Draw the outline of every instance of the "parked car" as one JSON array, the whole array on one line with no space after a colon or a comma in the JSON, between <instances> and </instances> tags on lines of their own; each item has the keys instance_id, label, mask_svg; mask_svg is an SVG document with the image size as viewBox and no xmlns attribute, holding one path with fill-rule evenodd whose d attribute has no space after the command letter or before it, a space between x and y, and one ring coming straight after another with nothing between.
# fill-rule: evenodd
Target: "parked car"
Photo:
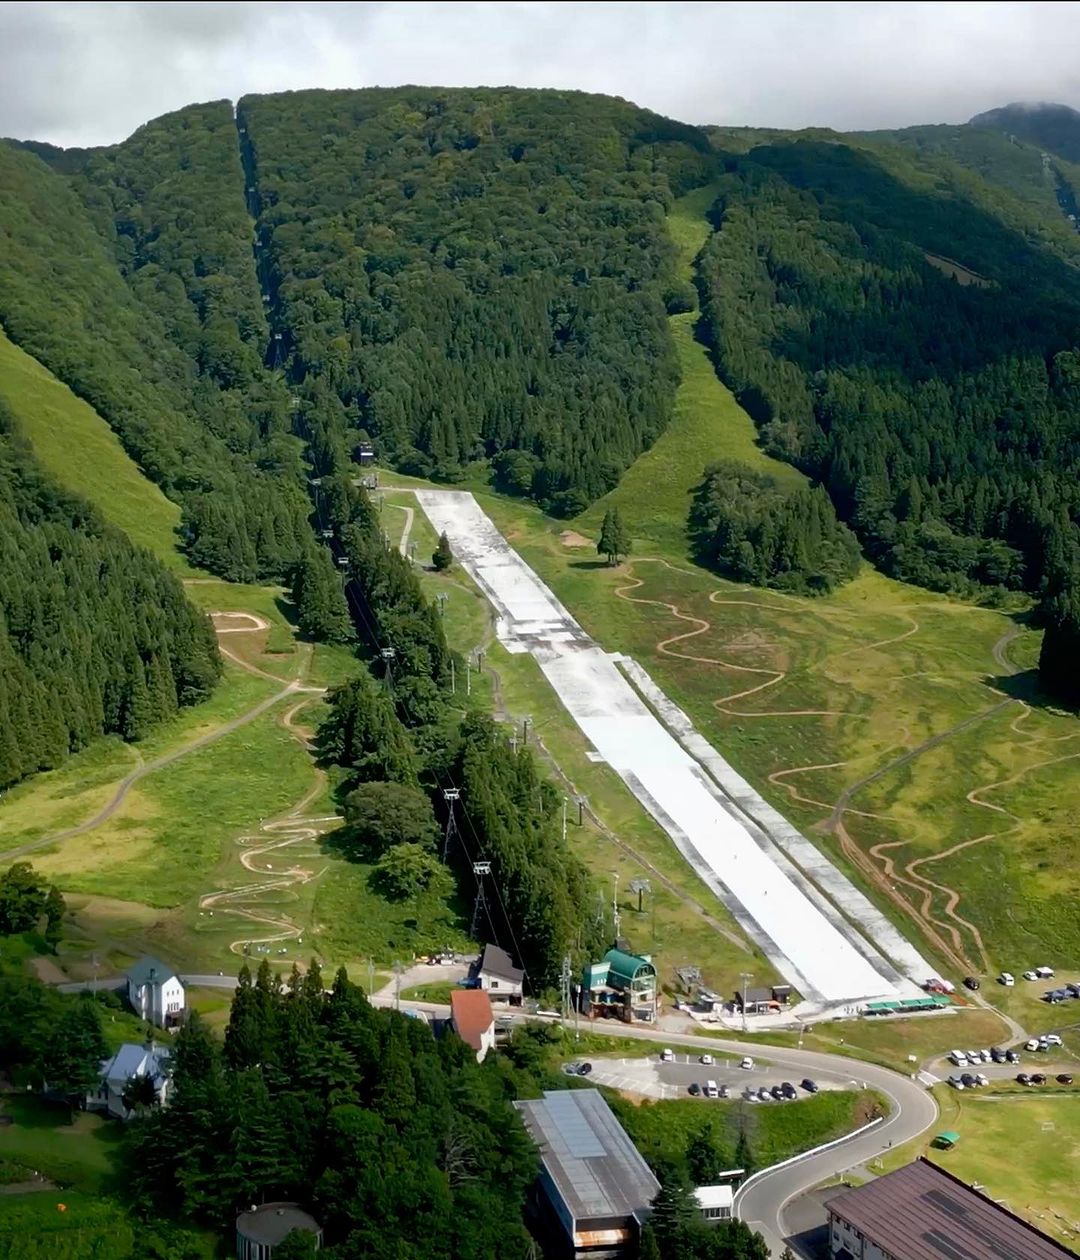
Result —
<instances>
[{"instance_id":1,"label":"parked car","mask_svg":"<svg viewBox=\"0 0 1080 1260\"><path fill-rule=\"evenodd\" d=\"M1031 1082L1033 1085L1040 1086L1046 1083L1046 1076L1042 1073L1036 1073L1031 1075Z\"/></svg>"},{"instance_id":2,"label":"parked car","mask_svg":"<svg viewBox=\"0 0 1080 1260\"><path fill-rule=\"evenodd\" d=\"M701 1054L699 1062L703 1065L714 1065L714 1059L711 1054Z\"/></svg>"},{"instance_id":3,"label":"parked car","mask_svg":"<svg viewBox=\"0 0 1080 1260\"><path fill-rule=\"evenodd\" d=\"M726 1085L721 1085L719 1088L719 1097L722 1099L727 1099L730 1095L729 1087Z\"/></svg>"},{"instance_id":4,"label":"parked car","mask_svg":"<svg viewBox=\"0 0 1080 1260\"><path fill-rule=\"evenodd\" d=\"M696 1097L700 1096L702 1091L699 1083L693 1082L688 1087L688 1092L691 1096Z\"/></svg>"},{"instance_id":5,"label":"parked car","mask_svg":"<svg viewBox=\"0 0 1080 1260\"><path fill-rule=\"evenodd\" d=\"M1020 1061L1020 1056L1018 1052L1012 1049L1006 1050L1006 1061L1011 1064L1018 1064Z\"/></svg>"},{"instance_id":6,"label":"parked car","mask_svg":"<svg viewBox=\"0 0 1080 1260\"><path fill-rule=\"evenodd\" d=\"M1038 979L1047 979L1055 977L1055 972L1053 968L1044 965L1035 968L1035 973Z\"/></svg>"},{"instance_id":7,"label":"parked car","mask_svg":"<svg viewBox=\"0 0 1080 1260\"><path fill-rule=\"evenodd\" d=\"M1025 1049L1030 1052L1038 1050L1040 1044L1038 1039L1032 1038L1025 1043Z\"/></svg>"},{"instance_id":8,"label":"parked car","mask_svg":"<svg viewBox=\"0 0 1080 1260\"><path fill-rule=\"evenodd\" d=\"M1061 1073L1057 1075L1056 1079L1059 1084L1066 1085L1072 1085L1074 1079L1072 1074L1068 1073Z\"/></svg>"},{"instance_id":9,"label":"parked car","mask_svg":"<svg viewBox=\"0 0 1080 1260\"><path fill-rule=\"evenodd\" d=\"M990 1052L992 1061L995 1063L1004 1063L1006 1060L1006 1051L1002 1048L994 1047Z\"/></svg>"},{"instance_id":10,"label":"parked car","mask_svg":"<svg viewBox=\"0 0 1080 1260\"><path fill-rule=\"evenodd\" d=\"M947 1058L956 1066L967 1066L967 1056L965 1052L960 1050L952 1050Z\"/></svg>"},{"instance_id":11,"label":"parked car","mask_svg":"<svg viewBox=\"0 0 1080 1260\"><path fill-rule=\"evenodd\" d=\"M1041 1040L1044 1040L1048 1045L1055 1046L1059 1046L1063 1045L1061 1036L1055 1033L1051 1033L1047 1034L1044 1034Z\"/></svg>"},{"instance_id":12,"label":"parked car","mask_svg":"<svg viewBox=\"0 0 1080 1260\"><path fill-rule=\"evenodd\" d=\"M793 1099L797 1097L797 1092L793 1084L790 1082L784 1081L781 1086L782 1091L785 1097L789 1099Z\"/></svg>"},{"instance_id":13,"label":"parked car","mask_svg":"<svg viewBox=\"0 0 1080 1260\"><path fill-rule=\"evenodd\" d=\"M1016 1079L1017 1083L1021 1085L1026 1086L1030 1084L1030 1076L1026 1073L1021 1072L1017 1074Z\"/></svg>"},{"instance_id":14,"label":"parked car","mask_svg":"<svg viewBox=\"0 0 1080 1260\"><path fill-rule=\"evenodd\" d=\"M664 1048L661 1053L661 1062L673 1062L675 1058L673 1050L669 1048Z\"/></svg>"},{"instance_id":15,"label":"parked car","mask_svg":"<svg viewBox=\"0 0 1080 1260\"><path fill-rule=\"evenodd\" d=\"M1015 977L1011 974L1007 972L1002 972L998 978L999 983L1006 987L1013 987L1015 984Z\"/></svg>"},{"instance_id":16,"label":"parked car","mask_svg":"<svg viewBox=\"0 0 1080 1260\"><path fill-rule=\"evenodd\" d=\"M783 1100L785 1096L783 1089L780 1085L777 1085L772 1087L770 1092L773 1099L777 1101Z\"/></svg>"},{"instance_id":17,"label":"parked car","mask_svg":"<svg viewBox=\"0 0 1080 1260\"><path fill-rule=\"evenodd\" d=\"M970 1064L976 1064L982 1062L982 1051L978 1050L969 1050L965 1052Z\"/></svg>"},{"instance_id":18,"label":"parked car","mask_svg":"<svg viewBox=\"0 0 1080 1260\"><path fill-rule=\"evenodd\" d=\"M1066 999L1067 993L1065 989L1056 989L1049 991L1044 994L1044 1000L1050 1004L1058 1004Z\"/></svg>"},{"instance_id":19,"label":"parked car","mask_svg":"<svg viewBox=\"0 0 1080 1260\"><path fill-rule=\"evenodd\" d=\"M1071 997L1075 998L1080 997L1080 983L1074 982L1070 982L1066 987Z\"/></svg>"},{"instance_id":20,"label":"parked car","mask_svg":"<svg viewBox=\"0 0 1080 1260\"><path fill-rule=\"evenodd\" d=\"M958 1075L955 1074L949 1077L949 1083L955 1090L963 1090L965 1087L962 1078Z\"/></svg>"},{"instance_id":21,"label":"parked car","mask_svg":"<svg viewBox=\"0 0 1080 1260\"><path fill-rule=\"evenodd\" d=\"M813 1094L819 1091L819 1086L815 1081L809 1078L804 1078L801 1083L802 1088L807 1092Z\"/></svg>"},{"instance_id":22,"label":"parked car","mask_svg":"<svg viewBox=\"0 0 1080 1260\"><path fill-rule=\"evenodd\" d=\"M976 1078L977 1084L981 1087L989 1086L989 1078L984 1074L976 1074Z\"/></svg>"},{"instance_id":23,"label":"parked car","mask_svg":"<svg viewBox=\"0 0 1080 1260\"><path fill-rule=\"evenodd\" d=\"M769 1089L763 1086L764 1087L759 1088L757 1096L762 1101L769 1101L772 1096Z\"/></svg>"},{"instance_id":24,"label":"parked car","mask_svg":"<svg viewBox=\"0 0 1080 1260\"><path fill-rule=\"evenodd\" d=\"M962 1081L967 1088L973 1088L977 1085L977 1081L975 1075L969 1073L965 1073L960 1076Z\"/></svg>"},{"instance_id":25,"label":"parked car","mask_svg":"<svg viewBox=\"0 0 1080 1260\"><path fill-rule=\"evenodd\" d=\"M975 976L966 976L963 981L964 986L973 991L977 991L980 987L980 981Z\"/></svg>"},{"instance_id":26,"label":"parked car","mask_svg":"<svg viewBox=\"0 0 1080 1260\"><path fill-rule=\"evenodd\" d=\"M1027 981L1034 981L1039 978L1035 971L1031 970L1023 972L1023 978Z\"/></svg>"},{"instance_id":27,"label":"parked car","mask_svg":"<svg viewBox=\"0 0 1080 1260\"><path fill-rule=\"evenodd\" d=\"M593 1069L591 1062L583 1062L578 1069L578 1074L581 1076L586 1076L590 1075Z\"/></svg>"},{"instance_id":28,"label":"parked car","mask_svg":"<svg viewBox=\"0 0 1080 1260\"><path fill-rule=\"evenodd\" d=\"M747 1070L752 1070L754 1067L754 1059L748 1056L741 1059L740 1068Z\"/></svg>"}]
</instances>

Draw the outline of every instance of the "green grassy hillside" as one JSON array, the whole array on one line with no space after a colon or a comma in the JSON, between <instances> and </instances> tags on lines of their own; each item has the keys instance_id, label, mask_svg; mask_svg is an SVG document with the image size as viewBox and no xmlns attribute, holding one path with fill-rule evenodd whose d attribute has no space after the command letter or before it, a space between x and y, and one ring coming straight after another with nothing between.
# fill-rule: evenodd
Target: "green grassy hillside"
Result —
<instances>
[{"instance_id":1,"label":"green grassy hillside","mask_svg":"<svg viewBox=\"0 0 1080 1260\"><path fill-rule=\"evenodd\" d=\"M194 572L178 551L176 531L181 510L147 479L123 449L117 436L91 406L77 397L36 360L17 347L0 330L0 396L7 402L41 464L60 484L93 502L108 521L125 531L134 542L149 549L173 571L185 573Z\"/></svg>"},{"instance_id":2,"label":"green grassy hillside","mask_svg":"<svg viewBox=\"0 0 1080 1260\"><path fill-rule=\"evenodd\" d=\"M776 478L781 485L792 488L805 484L803 476L792 467L766 455L758 445L753 422L715 372L707 350L694 334L699 314L695 311L670 316L669 322L678 357L680 377L671 421L652 447L633 463L616 487L574 522L580 530L597 533L606 508L617 507L631 526L635 538L680 552L685 551L687 516L693 491L701 481L706 466L720 459L737 459ZM678 199L667 219L668 231L679 252L679 279L692 281L694 260L711 232L706 215L717 191L711 183Z\"/></svg>"}]
</instances>

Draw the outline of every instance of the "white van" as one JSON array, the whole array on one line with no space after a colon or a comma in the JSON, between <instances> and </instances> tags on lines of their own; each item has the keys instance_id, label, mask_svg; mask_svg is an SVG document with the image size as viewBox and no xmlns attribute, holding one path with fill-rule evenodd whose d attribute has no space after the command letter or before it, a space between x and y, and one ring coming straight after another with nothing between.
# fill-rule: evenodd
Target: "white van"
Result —
<instances>
[{"instance_id":1,"label":"white van","mask_svg":"<svg viewBox=\"0 0 1080 1260\"><path fill-rule=\"evenodd\" d=\"M968 1059L966 1054L962 1051L957 1049L952 1051L947 1058L957 1067L963 1067L968 1065Z\"/></svg>"},{"instance_id":2,"label":"white van","mask_svg":"<svg viewBox=\"0 0 1080 1260\"><path fill-rule=\"evenodd\" d=\"M1055 974L1054 969L1048 966L1040 966L1035 968L1036 976L1040 979L1046 979L1053 978Z\"/></svg>"},{"instance_id":3,"label":"white van","mask_svg":"<svg viewBox=\"0 0 1080 1260\"><path fill-rule=\"evenodd\" d=\"M1013 975L1007 972L1003 972L999 977L999 983L1006 987L1014 987L1015 983L1015 979Z\"/></svg>"},{"instance_id":4,"label":"white van","mask_svg":"<svg viewBox=\"0 0 1080 1260\"><path fill-rule=\"evenodd\" d=\"M706 1098L719 1098L719 1090L716 1082L710 1079L706 1081L704 1088L704 1094Z\"/></svg>"}]
</instances>

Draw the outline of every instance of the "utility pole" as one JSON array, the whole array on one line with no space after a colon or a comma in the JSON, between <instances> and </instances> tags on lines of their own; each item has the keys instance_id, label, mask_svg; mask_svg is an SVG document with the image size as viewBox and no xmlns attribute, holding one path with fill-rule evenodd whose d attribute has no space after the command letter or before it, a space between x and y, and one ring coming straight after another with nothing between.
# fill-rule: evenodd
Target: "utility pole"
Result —
<instances>
[{"instance_id":1,"label":"utility pole","mask_svg":"<svg viewBox=\"0 0 1080 1260\"><path fill-rule=\"evenodd\" d=\"M584 814L584 809L587 797L580 795L576 796L576 801L578 808L578 827L583 826Z\"/></svg>"},{"instance_id":2,"label":"utility pole","mask_svg":"<svg viewBox=\"0 0 1080 1260\"><path fill-rule=\"evenodd\" d=\"M445 592L441 592L436 595L436 601L438 605L440 618L445 615L445 608L448 600L448 596Z\"/></svg>"},{"instance_id":3,"label":"utility pole","mask_svg":"<svg viewBox=\"0 0 1080 1260\"><path fill-rule=\"evenodd\" d=\"M477 664L476 666L478 674L482 673L483 668L484 650L480 648L476 651L477 659Z\"/></svg>"},{"instance_id":4,"label":"utility pole","mask_svg":"<svg viewBox=\"0 0 1080 1260\"><path fill-rule=\"evenodd\" d=\"M451 683L451 688L452 694L456 694L456 683L455 662L452 655L450 659Z\"/></svg>"},{"instance_id":5,"label":"utility pole","mask_svg":"<svg viewBox=\"0 0 1080 1260\"><path fill-rule=\"evenodd\" d=\"M754 977L749 973L740 973L740 979L742 983L741 997L742 999L742 1030L745 1034L747 1030L747 1007L749 982Z\"/></svg>"},{"instance_id":6,"label":"utility pole","mask_svg":"<svg viewBox=\"0 0 1080 1260\"><path fill-rule=\"evenodd\" d=\"M522 740L523 746L527 745L530 720L531 720L530 716L526 715L523 720L523 733Z\"/></svg>"},{"instance_id":7,"label":"utility pole","mask_svg":"<svg viewBox=\"0 0 1080 1260\"><path fill-rule=\"evenodd\" d=\"M460 799L460 789L452 788L443 790L443 798L448 807L448 812L443 846L442 861L446 864L453 839L457 832L457 828L455 812L455 803Z\"/></svg>"},{"instance_id":8,"label":"utility pole","mask_svg":"<svg viewBox=\"0 0 1080 1260\"><path fill-rule=\"evenodd\" d=\"M618 898L618 893L619 873L615 872L613 878L614 878L613 901L613 925L615 942L617 943L619 936L621 919Z\"/></svg>"},{"instance_id":9,"label":"utility pole","mask_svg":"<svg viewBox=\"0 0 1080 1260\"><path fill-rule=\"evenodd\" d=\"M560 979L560 988L562 1012L562 1017L564 1021L568 1020L570 1012L571 998L572 963L570 954L565 954L562 960Z\"/></svg>"},{"instance_id":10,"label":"utility pole","mask_svg":"<svg viewBox=\"0 0 1080 1260\"><path fill-rule=\"evenodd\" d=\"M565 843L567 839L567 799L564 795L562 803L562 839Z\"/></svg>"},{"instance_id":11,"label":"utility pole","mask_svg":"<svg viewBox=\"0 0 1080 1260\"><path fill-rule=\"evenodd\" d=\"M471 657L467 656L465 661L466 665L466 695L471 697L471 676L472 664Z\"/></svg>"}]
</instances>

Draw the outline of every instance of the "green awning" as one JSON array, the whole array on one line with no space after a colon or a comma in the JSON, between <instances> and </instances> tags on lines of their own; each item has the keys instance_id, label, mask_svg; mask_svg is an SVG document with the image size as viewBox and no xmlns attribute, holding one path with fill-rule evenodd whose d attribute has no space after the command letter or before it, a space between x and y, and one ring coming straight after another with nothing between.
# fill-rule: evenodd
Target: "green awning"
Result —
<instances>
[{"instance_id":1,"label":"green awning","mask_svg":"<svg viewBox=\"0 0 1080 1260\"><path fill-rule=\"evenodd\" d=\"M958 1143L960 1139L959 1133L954 1131L946 1131L934 1136L933 1145L938 1147L945 1148L951 1147Z\"/></svg>"}]
</instances>

